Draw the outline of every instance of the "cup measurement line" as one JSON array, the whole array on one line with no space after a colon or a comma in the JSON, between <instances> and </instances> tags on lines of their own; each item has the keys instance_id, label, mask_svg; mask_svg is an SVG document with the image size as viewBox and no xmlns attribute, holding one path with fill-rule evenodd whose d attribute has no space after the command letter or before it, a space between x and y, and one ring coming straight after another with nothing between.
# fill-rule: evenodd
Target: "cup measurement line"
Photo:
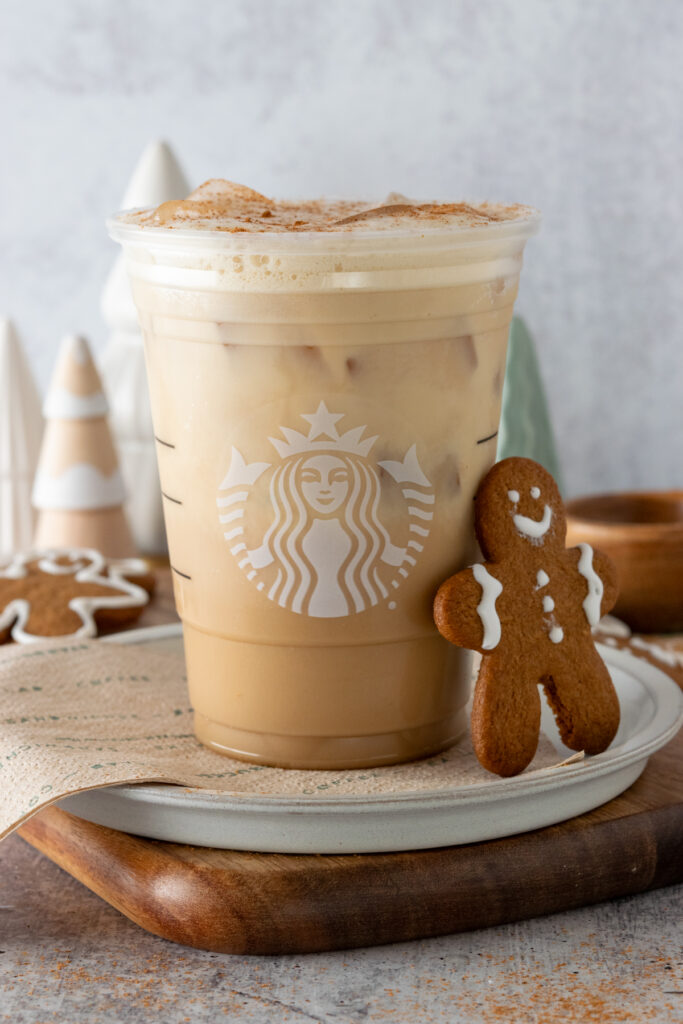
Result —
<instances>
[{"instance_id":1,"label":"cup measurement line","mask_svg":"<svg viewBox=\"0 0 683 1024\"><path fill-rule=\"evenodd\" d=\"M494 439L499 435L497 429L495 432L481 439L477 440L476 444L481 444L485 443Z\"/></svg>"},{"instance_id":2,"label":"cup measurement line","mask_svg":"<svg viewBox=\"0 0 683 1024\"><path fill-rule=\"evenodd\" d=\"M190 580L193 578L191 576L179 570L174 566L170 565L171 570L179 576L188 580Z\"/></svg>"},{"instance_id":3,"label":"cup measurement line","mask_svg":"<svg viewBox=\"0 0 683 1024\"><path fill-rule=\"evenodd\" d=\"M183 504L182 500L172 497L162 490L162 497L171 502L179 505Z\"/></svg>"},{"instance_id":4,"label":"cup measurement line","mask_svg":"<svg viewBox=\"0 0 683 1024\"><path fill-rule=\"evenodd\" d=\"M160 438L156 435L154 435L156 441L161 445L168 448L175 449L175 445Z\"/></svg>"}]
</instances>

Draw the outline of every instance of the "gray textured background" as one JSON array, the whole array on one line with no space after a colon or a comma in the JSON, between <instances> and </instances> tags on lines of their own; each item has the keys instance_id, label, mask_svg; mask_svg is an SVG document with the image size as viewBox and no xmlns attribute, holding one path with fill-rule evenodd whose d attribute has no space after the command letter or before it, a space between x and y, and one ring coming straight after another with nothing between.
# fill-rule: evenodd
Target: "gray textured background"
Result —
<instances>
[{"instance_id":1,"label":"gray textured background","mask_svg":"<svg viewBox=\"0 0 683 1024\"><path fill-rule=\"evenodd\" d=\"M529 245L519 305L539 343L569 491L683 485L683 186L682 181L683 5L677 0L419 0L58 0L26 0L4 5L0 41L0 135L5 151L0 166L0 310L16 318L41 383L45 384L59 336L80 329L99 347L105 338L98 297L115 250L102 229L104 216L116 208L139 153L150 138L165 135L177 150L192 181L222 174L273 194L381 195L391 189L420 196L516 199L539 206L545 215L544 232Z\"/></svg>"}]
</instances>

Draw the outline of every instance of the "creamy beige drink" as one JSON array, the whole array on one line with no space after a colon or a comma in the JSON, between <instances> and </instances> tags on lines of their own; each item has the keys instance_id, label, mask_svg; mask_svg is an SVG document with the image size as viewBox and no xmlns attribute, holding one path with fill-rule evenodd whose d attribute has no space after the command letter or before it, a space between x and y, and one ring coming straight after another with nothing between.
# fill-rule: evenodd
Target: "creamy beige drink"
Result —
<instances>
[{"instance_id":1,"label":"creamy beige drink","mask_svg":"<svg viewBox=\"0 0 683 1024\"><path fill-rule=\"evenodd\" d=\"M176 603L183 621L189 685L198 738L218 751L269 764L322 768L378 765L427 755L451 744L462 730L469 687L469 657L439 637L432 620L432 598L440 582L472 558L472 499L478 483L494 459L508 332L526 238L538 227L535 211L518 206L413 203L394 195L382 206L343 202L277 203L240 186L214 180L185 200L117 218L109 227L123 244L144 336Z\"/></svg>"}]
</instances>

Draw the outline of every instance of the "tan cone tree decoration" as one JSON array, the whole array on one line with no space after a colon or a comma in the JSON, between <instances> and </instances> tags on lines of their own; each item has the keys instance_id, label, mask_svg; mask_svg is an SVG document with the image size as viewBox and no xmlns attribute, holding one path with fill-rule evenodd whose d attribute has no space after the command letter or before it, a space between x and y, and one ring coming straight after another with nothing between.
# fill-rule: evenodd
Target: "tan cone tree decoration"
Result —
<instances>
[{"instance_id":1,"label":"tan cone tree decoration","mask_svg":"<svg viewBox=\"0 0 683 1024\"><path fill-rule=\"evenodd\" d=\"M87 341L79 336L67 336L62 342L57 363L43 410L46 425L33 492L33 504L39 512L35 541L36 548L67 547L91 547L110 557L126 557L134 552L133 540L122 509L125 491L107 420L108 406Z\"/></svg>"}]
</instances>

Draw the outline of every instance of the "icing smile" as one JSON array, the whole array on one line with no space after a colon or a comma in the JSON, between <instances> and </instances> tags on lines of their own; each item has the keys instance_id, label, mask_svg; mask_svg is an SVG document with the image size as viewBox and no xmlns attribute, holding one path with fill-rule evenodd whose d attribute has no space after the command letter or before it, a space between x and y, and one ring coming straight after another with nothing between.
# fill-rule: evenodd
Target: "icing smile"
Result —
<instances>
[{"instance_id":1,"label":"icing smile","mask_svg":"<svg viewBox=\"0 0 683 1024\"><path fill-rule=\"evenodd\" d=\"M550 527L552 519L552 510L550 506L545 504L542 519L538 521L532 518L518 514L513 515L513 521L516 528L520 533L532 539L539 539L545 536Z\"/></svg>"}]
</instances>

